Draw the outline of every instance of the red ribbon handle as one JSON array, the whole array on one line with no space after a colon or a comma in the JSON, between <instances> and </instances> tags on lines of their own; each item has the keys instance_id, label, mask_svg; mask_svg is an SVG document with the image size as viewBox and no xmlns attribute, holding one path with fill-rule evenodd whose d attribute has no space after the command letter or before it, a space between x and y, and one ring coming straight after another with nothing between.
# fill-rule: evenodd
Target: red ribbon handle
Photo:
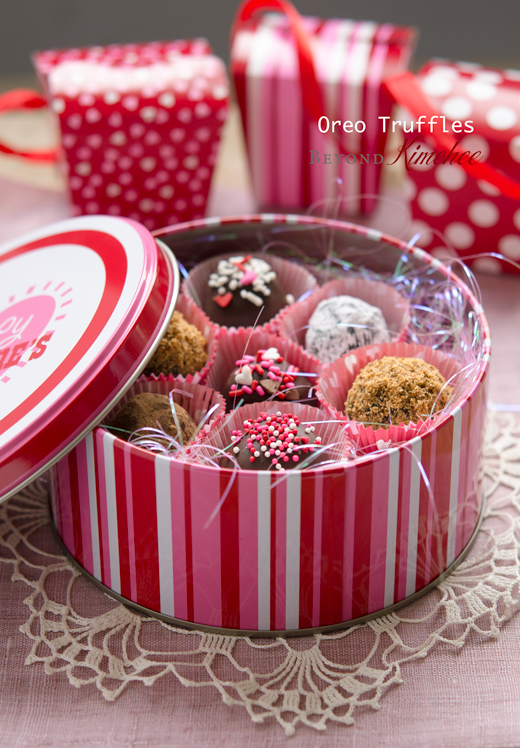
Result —
<instances>
[{"instance_id":1,"label":"red ribbon handle","mask_svg":"<svg viewBox=\"0 0 520 748\"><path fill-rule=\"evenodd\" d=\"M238 9L233 24L231 32L231 44L241 25L258 13L270 10L281 11L287 18L292 32L296 41L303 101L306 110L317 122L324 113L321 91L317 79L314 66L313 55L308 34L306 30L301 16L294 6L287 0L245 0Z\"/></svg>"},{"instance_id":2,"label":"red ribbon handle","mask_svg":"<svg viewBox=\"0 0 520 748\"><path fill-rule=\"evenodd\" d=\"M442 124L438 122L439 116L434 104L424 92L417 78L411 72L405 72L386 79L385 84L393 99L399 104L405 107L416 119L420 116L426 116L427 121L433 117L437 117L437 123L432 126L430 134L438 148L443 150L447 153L456 147L457 141L453 134L443 132ZM520 184L486 163L460 164L473 178L486 181L498 188L503 195L515 199L520 199Z\"/></svg>"},{"instance_id":3,"label":"red ribbon handle","mask_svg":"<svg viewBox=\"0 0 520 748\"><path fill-rule=\"evenodd\" d=\"M324 111L321 90L317 80L310 41L301 16L289 0L245 0L237 11L231 33L231 43L242 24L261 12L273 10L282 12L287 18L297 46L303 102L306 111L318 122ZM387 78L384 83L392 98L407 109L417 118L423 115L428 119L439 115L434 105L424 92L415 76L410 71ZM460 164L473 178L483 180L497 187L503 195L515 199L520 199L520 184L486 163ZM442 124L432 127L431 135L438 148L450 151L458 142L452 134L442 132Z\"/></svg>"},{"instance_id":4,"label":"red ribbon handle","mask_svg":"<svg viewBox=\"0 0 520 748\"><path fill-rule=\"evenodd\" d=\"M0 113L16 110L28 110L41 108L47 105L45 99L36 92L28 89L16 89L0 95ZM0 152L21 157L32 161L50 163L56 162L58 158L58 149L52 149L36 150L26 152L11 148L0 141Z\"/></svg>"}]
</instances>

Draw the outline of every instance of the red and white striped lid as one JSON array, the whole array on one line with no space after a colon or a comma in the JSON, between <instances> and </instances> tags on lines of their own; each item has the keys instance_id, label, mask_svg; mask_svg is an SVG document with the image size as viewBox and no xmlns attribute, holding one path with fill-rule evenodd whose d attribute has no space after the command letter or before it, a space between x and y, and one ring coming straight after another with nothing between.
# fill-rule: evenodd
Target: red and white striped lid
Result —
<instances>
[{"instance_id":1,"label":"red and white striped lid","mask_svg":"<svg viewBox=\"0 0 520 748\"><path fill-rule=\"evenodd\" d=\"M179 288L179 273L173 256L140 225L130 220L104 216L90 216L72 219L39 229L0 248L0 500L4 500L43 472L76 444L106 413L139 375L158 344L173 312Z\"/></svg>"}]
</instances>

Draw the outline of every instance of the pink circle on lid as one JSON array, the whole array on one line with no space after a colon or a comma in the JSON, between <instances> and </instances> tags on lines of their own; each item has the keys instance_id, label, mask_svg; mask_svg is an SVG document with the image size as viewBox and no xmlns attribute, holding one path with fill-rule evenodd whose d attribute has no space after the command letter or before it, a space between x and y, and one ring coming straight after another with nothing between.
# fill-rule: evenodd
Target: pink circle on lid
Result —
<instances>
[{"instance_id":1,"label":"pink circle on lid","mask_svg":"<svg viewBox=\"0 0 520 748\"><path fill-rule=\"evenodd\" d=\"M75 218L40 229L0 248L0 498L4 500L43 472L81 440L115 403L141 372L170 319L179 288L178 271L170 254L159 247L147 230L132 221L104 216Z\"/></svg>"}]
</instances>

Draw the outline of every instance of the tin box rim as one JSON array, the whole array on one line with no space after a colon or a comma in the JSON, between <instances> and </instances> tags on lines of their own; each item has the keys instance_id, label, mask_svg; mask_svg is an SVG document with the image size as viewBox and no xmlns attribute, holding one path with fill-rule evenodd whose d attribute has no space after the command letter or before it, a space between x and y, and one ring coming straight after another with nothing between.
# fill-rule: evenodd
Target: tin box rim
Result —
<instances>
[{"instance_id":1,"label":"tin box rim","mask_svg":"<svg viewBox=\"0 0 520 748\"><path fill-rule=\"evenodd\" d=\"M347 231L392 245L407 252L420 261L429 264L458 286L476 313L484 331L486 340L490 341L489 329L483 308L469 287L442 262L420 248L410 246L403 241L379 231L345 221L292 214L248 214L241 216L219 217L210 217L177 224L153 231L152 235L157 239L170 234L188 233L194 229L206 228L210 229L231 224L260 223L265 225L281 223L289 225L308 225ZM371 454L349 461L344 461L338 464L306 469L305 474L309 476L337 471L355 470L360 463L385 459L387 451L375 455ZM461 408L474 397L475 393L482 385L488 373L489 365L490 344L482 356L480 375L466 391L463 398L457 407ZM452 415L433 424L432 428L404 443L391 448L396 452L407 450L411 444L417 444L433 431L437 431ZM190 462L191 469L200 469L206 475L218 474L231 477L234 473L233 469L201 464ZM166 462L172 460L169 456L158 454L154 458ZM145 453L148 451L131 444L131 449Z\"/></svg>"},{"instance_id":2,"label":"tin box rim","mask_svg":"<svg viewBox=\"0 0 520 748\"><path fill-rule=\"evenodd\" d=\"M232 224L259 223L264 225L277 224L313 226L349 232L376 241L388 244L404 251L419 261L430 265L458 287L472 307L482 327L486 344L480 363L480 376L467 391L463 400L459 405L466 403L474 394L489 370L491 339L488 323L482 306L469 286L463 281L443 262L417 246L411 246L405 242L381 231L346 221L295 214L260 213L237 216L204 218L177 224L153 231L152 235L157 238L203 228L215 228Z\"/></svg>"}]
</instances>

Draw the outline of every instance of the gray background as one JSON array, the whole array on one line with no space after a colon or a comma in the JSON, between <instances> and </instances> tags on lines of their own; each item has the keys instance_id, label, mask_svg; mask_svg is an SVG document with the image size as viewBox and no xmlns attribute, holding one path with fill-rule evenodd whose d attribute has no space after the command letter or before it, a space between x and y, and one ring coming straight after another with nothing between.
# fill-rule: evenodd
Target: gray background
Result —
<instances>
[{"instance_id":1,"label":"gray background","mask_svg":"<svg viewBox=\"0 0 520 748\"><path fill-rule=\"evenodd\" d=\"M228 35L238 0L1 0L0 5L0 75L26 74L31 72L30 54L35 50L124 42L177 39L198 36L207 37L218 55L228 60ZM520 0L394 0L320 0L294 0L300 13L331 17L346 17L368 20L385 21L418 27L421 33L413 67L432 57L481 62L497 66L520 66Z\"/></svg>"}]
</instances>

